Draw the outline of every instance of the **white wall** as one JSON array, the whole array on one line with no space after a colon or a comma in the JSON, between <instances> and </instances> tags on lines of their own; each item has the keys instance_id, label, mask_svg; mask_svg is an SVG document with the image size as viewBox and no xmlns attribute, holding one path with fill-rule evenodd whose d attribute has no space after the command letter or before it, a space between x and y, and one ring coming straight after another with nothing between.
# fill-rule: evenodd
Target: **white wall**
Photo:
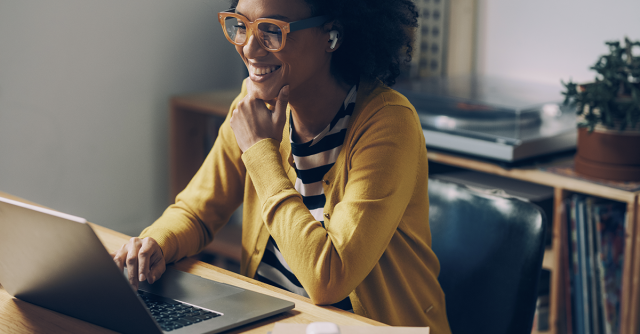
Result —
<instances>
[{"instance_id":1,"label":"white wall","mask_svg":"<svg viewBox=\"0 0 640 334\"><path fill-rule=\"evenodd\" d=\"M227 0L111 0L95 1L73 0L44 1L28 0L0 0L0 191L7 192L130 234L136 234L160 215L168 201L168 98L175 94L239 86L243 71L241 62L222 34L215 13L228 7ZM640 40L640 0L479 0L478 56L476 64L478 72L558 84L560 79L591 80L593 74L587 69L606 50L603 41L628 37Z\"/></svg>"},{"instance_id":2,"label":"white wall","mask_svg":"<svg viewBox=\"0 0 640 334\"><path fill-rule=\"evenodd\" d=\"M545 82L558 85L561 79L566 82L569 78L579 82L594 80L595 72L588 70L601 55L609 51L603 42L611 40L623 40L626 35L633 40L640 40L640 1L633 0L479 0L479 15L477 71L481 73Z\"/></svg>"},{"instance_id":3,"label":"white wall","mask_svg":"<svg viewBox=\"0 0 640 334\"><path fill-rule=\"evenodd\" d=\"M129 234L135 234L159 216L168 203L168 99L175 94L210 90L230 86L240 87L243 66L233 48L225 39L216 18L216 12L229 8L227 0L111 0L107 1L63 0L56 1L0 0L0 191L7 192Z\"/></svg>"}]
</instances>

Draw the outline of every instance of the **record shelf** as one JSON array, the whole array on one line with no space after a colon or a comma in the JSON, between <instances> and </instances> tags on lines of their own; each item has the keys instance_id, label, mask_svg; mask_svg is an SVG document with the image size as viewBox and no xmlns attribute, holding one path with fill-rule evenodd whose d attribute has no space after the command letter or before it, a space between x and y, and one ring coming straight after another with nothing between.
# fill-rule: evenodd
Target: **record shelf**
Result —
<instances>
[{"instance_id":1,"label":"record shelf","mask_svg":"<svg viewBox=\"0 0 640 334\"><path fill-rule=\"evenodd\" d=\"M553 217L548 217L552 222L552 247L546 251L543 266L551 271L550 316L550 333L566 333L565 301L564 297L565 293L564 279L561 269L566 260L561 251L563 242L567 241L566 230L562 224L564 212L562 208L564 200L575 193L593 196L626 203L627 209L622 290L620 333L638 333L639 289L638 285L640 265L640 232L638 228L640 223L639 210L639 203L640 191L629 191L617 189L600 184L547 172L535 166L528 167L506 168L499 164L446 152L442 152L431 150L428 154L430 165L435 164L477 171L547 186L554 188L554 204Z\"/></svg>"}]
</instances>

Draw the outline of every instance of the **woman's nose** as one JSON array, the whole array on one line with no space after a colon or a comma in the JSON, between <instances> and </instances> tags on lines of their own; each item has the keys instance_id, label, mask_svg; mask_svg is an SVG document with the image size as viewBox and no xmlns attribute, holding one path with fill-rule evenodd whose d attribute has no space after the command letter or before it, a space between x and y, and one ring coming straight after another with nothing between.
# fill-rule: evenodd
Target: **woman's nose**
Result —
<instances>
[{"instance_id":1,"label":"woman's nose","mask_svg":"<svg viewBox=\"0 0 640 334\"><path fill-rule=\"evenodd\" d=\"M265 56L268 52L261 46L256 37L254 34L250 34L248 42L247 40L247 44L243 46L243 52L245 56L246 57L250 59L259 58L257 57Z\"/></svg>"}]
</instances>

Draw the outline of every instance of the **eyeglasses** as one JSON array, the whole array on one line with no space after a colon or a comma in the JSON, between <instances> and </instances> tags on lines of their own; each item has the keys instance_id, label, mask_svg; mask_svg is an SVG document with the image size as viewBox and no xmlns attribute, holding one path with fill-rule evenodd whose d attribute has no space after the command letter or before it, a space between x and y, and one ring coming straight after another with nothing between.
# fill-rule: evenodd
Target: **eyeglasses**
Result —
<instances>
[{"instance_id":1,"label":"eyeglasses","mask_svg":"<svg viewBox=\"0 0 640 334\"><path fill-rule=\"evenodd\" d=\"M230 9L218 14L219 21L227 39L233 44L239 46L243 46L247 44L250 35L253 34L263 48L271 52L278 52L284 48L287 34L292 32L322 25L328 20L328 16L317 16L293 22L285 22L280 20L265 18L260 18L252 22L242 15L235 13L235 9Z\"/></svg>"}]
</instances>

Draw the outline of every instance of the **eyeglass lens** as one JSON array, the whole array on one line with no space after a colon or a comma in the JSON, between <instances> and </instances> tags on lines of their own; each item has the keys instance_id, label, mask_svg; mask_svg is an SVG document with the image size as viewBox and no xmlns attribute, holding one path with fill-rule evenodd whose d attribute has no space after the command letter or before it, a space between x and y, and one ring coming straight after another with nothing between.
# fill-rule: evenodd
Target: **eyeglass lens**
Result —
<instances>
[{"instance_id":1,"label":"eyeglass lens","mask_svg":"<svg viewBox=\"0 0 640 334\"><path fill-rule=\"evenodd\" d=\"M282 31L277 25L270 23L262 22L258 24L257 29L254 33L256 38L259 38L262 43L267 49L276 50L280 48L282 44ZM239 44L244 44L247 38L248 38L246 30L246 24L240 19L233 17L225 17L225 31L229 38Z\"/></svg>"}]
</instances>

